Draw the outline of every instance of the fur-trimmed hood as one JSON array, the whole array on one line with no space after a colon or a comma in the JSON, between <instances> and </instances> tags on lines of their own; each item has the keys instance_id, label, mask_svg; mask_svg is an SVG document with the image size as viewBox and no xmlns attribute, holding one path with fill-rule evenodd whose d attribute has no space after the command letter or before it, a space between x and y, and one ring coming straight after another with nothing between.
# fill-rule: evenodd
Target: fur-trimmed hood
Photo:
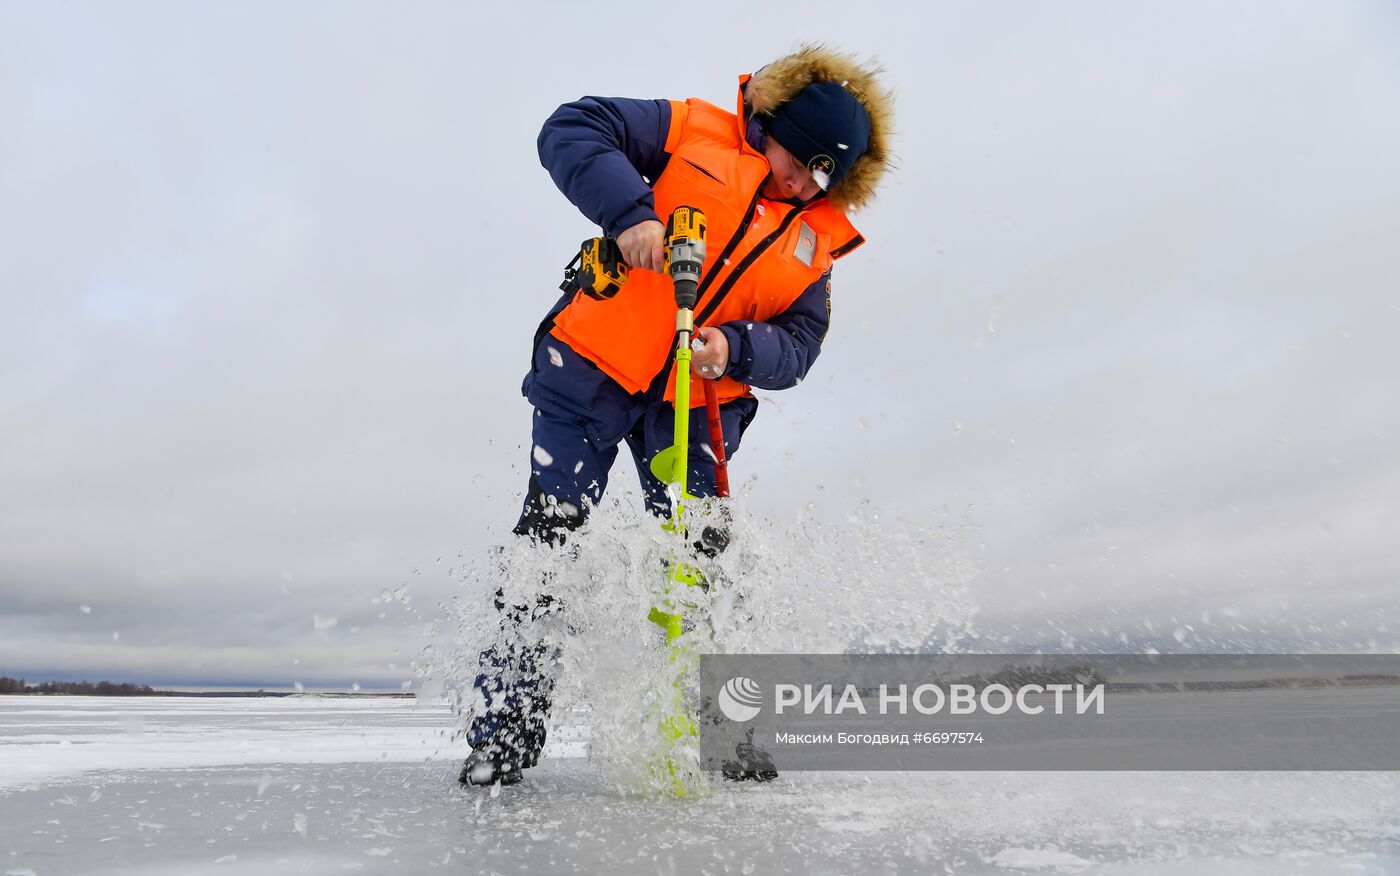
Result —
<instances>
[{"instance_id":1,"label":"fur-trimmed hood","mask_svg":"<svg viewBox=\"0 0 1400 876\"><path fill-rule=\"evenodd\" d=\"M876 79L880 67L863 67L853 56L845 55L819 44L804 44L797 52L770 63L753 74L746 85L745 102L753 114L768 114L813 82L835 81L841 84L860 102L869 115L871 126L868 148L844 177L832 186L826 195L832 205L844 211L860 209L872 199L879 181L891 164L890 145L893 121L892 95Z\"/></svg>"}]
</instances>

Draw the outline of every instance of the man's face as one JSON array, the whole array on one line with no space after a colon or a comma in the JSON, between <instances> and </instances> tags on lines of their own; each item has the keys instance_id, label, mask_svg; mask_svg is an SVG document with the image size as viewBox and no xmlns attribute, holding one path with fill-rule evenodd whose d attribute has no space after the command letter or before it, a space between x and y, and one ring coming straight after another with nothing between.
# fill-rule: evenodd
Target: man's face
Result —
<instances>
[{"instance_id":1,"label":"man's face","mask_svg":"<svg viewBox=\"0 0 1400 876\"><path fill-rule=\"evenodd\" d=\"M772 136L767 138L764 151L771 167L772 174L763 191L763 196L771 200L785 200L797 198L806 201L813 199L820 193L821 189L806 166L780 145Z\"/></svg>"}]
</instances>

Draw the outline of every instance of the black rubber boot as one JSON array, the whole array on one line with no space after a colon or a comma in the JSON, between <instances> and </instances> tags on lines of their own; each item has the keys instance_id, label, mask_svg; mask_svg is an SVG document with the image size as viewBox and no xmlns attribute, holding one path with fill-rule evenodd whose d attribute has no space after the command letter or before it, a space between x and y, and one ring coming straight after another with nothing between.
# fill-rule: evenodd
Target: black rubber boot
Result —
<instances>
[{"instance_id":1,"label":"black rubber boot","mask_svg":"<svg viewBox=\"0 0 1400 876\"><path fill-rule=\"evenodd\" d=\"M486 786L497 784L504 786L518 784L522 780L521 766L511 757L493 747L472 752L465 762L458 780L462 785L477 786Z\"/></svg>"},{"instance_id":2,"label":"black rubber boot","mask_svg":"<svg viewBox=\"0 0 1400 876\"><path fill-rule=\"evenodd\" d=\"M721 771L724 778L731 781L740 781L751 780L759 782L771 781L779 776L770 754L752 744L754 731L751 727L747 732L747 740L736 746L736 759L723 762Z\"/></svg>"},{"instance_id":3,"label":"black rubber boot","mask_svg":"<svg viewBox=\"0 0 1400 876\"><path fill-rule=\"evenodd\" d=\"M522 770L536 766L541 756L547 737L546 717L549 709L548 691L553 684L545 680L533 694L510 698L512 711L500 716L492 734L489 739L478 744L466 761L459 777L460 782L467 785L514 784L520 782Z\"/></svg>"}]
</instances>

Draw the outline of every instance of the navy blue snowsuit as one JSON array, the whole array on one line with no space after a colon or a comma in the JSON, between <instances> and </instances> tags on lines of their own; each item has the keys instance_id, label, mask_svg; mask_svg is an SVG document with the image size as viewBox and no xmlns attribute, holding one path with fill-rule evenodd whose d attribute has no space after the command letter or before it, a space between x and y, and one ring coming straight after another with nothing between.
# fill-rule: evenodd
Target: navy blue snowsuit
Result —
<instances>
[{"instance_id":1,"label":"navy blue snowsuit","mask_svg":"<svg viewBox=\"0 0 1400 876\"><path fill-rule=\"evenodd\" d=\"M556 543L583 521L589 505L601 499L620 443L626 442L637 466L648 509L659 514L669 513L669 496L648 469L651 456L673 444L674 411L663 399L667 370L663 370L645 392L631 394L549 331L553 319L577 293L567 293L550 309L535 336L532 364L523 381L522 392L534 407L529 484L515 532ZM669 101L587 97L560 107L546 122L538 138L540 160L567 199L609 236L616 236L641 221L658 220L648 180L658 179L671 156L664 149L671 113ZM731 350L726 374L759 389L781 390L800 383L819 353L828 326L829 272L806 289L786 310L763 325L721 324ZM515 647L506 653L485 652L475 684L489 705L504 706L475 717L467 738L473 748L501 742L525 753L525 766L532 765L544 740L544 714L548 709L548 657L539 647L525 654ZM705 417L691 417L688 491L698 496L714 496L716 487L713 461L703 448L711 442ZM721 406L726 455L732 458L758 406L754 397L740 397ZM504 605L498 597L497 607L506 614L506 623L522 623L534 608ZM761 130L750 124L750 143L761 150Z\"/></svg>"}]
</instances>

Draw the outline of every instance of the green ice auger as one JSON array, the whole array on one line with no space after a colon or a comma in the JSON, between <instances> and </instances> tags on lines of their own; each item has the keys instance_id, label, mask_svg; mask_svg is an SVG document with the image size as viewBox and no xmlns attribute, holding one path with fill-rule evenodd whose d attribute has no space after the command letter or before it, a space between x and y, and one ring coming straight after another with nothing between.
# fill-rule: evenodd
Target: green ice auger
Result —
<instances>
[{"instance_id":1,"label":"green ice auger","mask_svg":"<svg viewBox=\"0 0 1400 876\"><path fill-rule=\"evenodd\" d=\"M694 331L693 310L697 302L699 278L705 255L705 218L700 211L690 207L678 207L667 222L664 270L672 277L677 305L674 410L674 443L652 457L650 471L663 483L676 485L671 519L663 526L674 534L683 533L684 499L695 498L686 492L692 355L690 346ZM683 664L690 656L678 641L683 631L681 609L675 596L677 585L697 585L701 579L695 568L674 557L659 599L650 609L648 619L665 630L669 662L678 679L685 673ZM664 692L655 714L664 739L675 745L698 736L697 724L687 708L679 683L671 690ZM652 766L654 777L678 798L702 793L708 782L686 765L690 760L669 754Z\"/></svg>"},{"instance_id":2,"label":"green ice auger","mask_svg":"<svg viewBox=\"0 0 1400 876\"><path fill-rule=\"evenodd\" d=\"M654 456L650 464L651 473L664 483L677 485L671 519L666 526L669 531L682 532L683 500L693 498L687 491L687 480L691 374L691 341L694 334L694 308L697 302L700 275L705 255L705 216L696 208L681 206L672 213L667 223L664 270L672 276L677 304L674 407L674 443ZM650 610L649 619L666 630L668 645L682 633L682 617L672 595L676 583L692 586L700 582L697 572L685 563L672 562L670 581L662 595L661 603Z\"/></svg>"}]
</instances>

